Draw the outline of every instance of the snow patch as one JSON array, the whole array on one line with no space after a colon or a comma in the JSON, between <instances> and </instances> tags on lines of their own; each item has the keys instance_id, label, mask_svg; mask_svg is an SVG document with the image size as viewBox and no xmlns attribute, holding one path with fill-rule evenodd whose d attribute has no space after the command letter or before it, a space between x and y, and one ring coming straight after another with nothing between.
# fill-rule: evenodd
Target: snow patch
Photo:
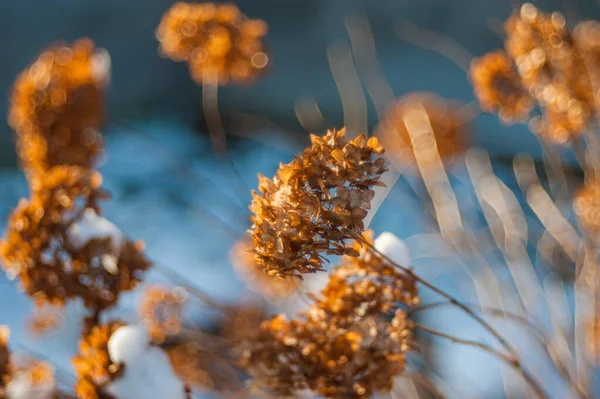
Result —
<instances>
[{"instance_id":1,"label":"snow patch","mask_svg":"<svg viewBox=\"0 0 600 399\"><path fill-rule=\"evenodd\" d=\"M375 239L373 244L375 248L400 266L409 267L411 260L409 249L405 242L392 233L388 232L383 232Z\"/></svg>"},{"instance_id":2,"label":"snow patch","mask_svg":"<svg viewBox=\"0 0 600 399\"><path fill-rule=\"evenodd\" d=\"M114 224L105 218L98 215L93 208L86 208L80 219L72 223L68 229L67 236L70 244L74 249L79 250L85 246L89 242L94 239L102 239L111 238L112 252L114 253L102 256L101 263L104 268L110 273L115 274L118 272L118 257L125 242L125 237L119 228Z\"/></svg>"},{"instance_id":3,"label":"snow patch","mask_svg":"<svg viewBox=\"0 0 600 399\"><path fill-rule=\"evenodd\" d=\"M150 398L173 399L186 399L185 388L183 382L177 378L172 368L167 354L159 348L151 345L148 333L142 326L134 325L129 325L118 328L112 335L108 342L108 350L111 360L116 363L124 364L124 374L112 382L107 388L108 392L117 399L145 399Z\"/></svg>"}]
</instances>

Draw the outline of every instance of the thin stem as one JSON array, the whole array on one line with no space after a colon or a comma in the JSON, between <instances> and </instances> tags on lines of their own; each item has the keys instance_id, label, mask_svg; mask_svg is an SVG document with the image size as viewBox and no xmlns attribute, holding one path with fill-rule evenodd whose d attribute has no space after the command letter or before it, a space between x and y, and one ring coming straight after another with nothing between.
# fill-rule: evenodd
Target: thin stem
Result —
<instances>
[{"instance_id":1,"label":"thin stem","mask_svg":"<svg viewBox=\"0 0 600 399\"><path fill-rule=\"evenodd\" d=\"M439 337L447 339L454 343L459 343L467 346L471 346L482 350L505 362L508 365L520 374L534 390L539 398L546 398L546 395L541 387L528 372L526 372L520 364L519 360L506 355L499 352L487 345L474 341L462 339L436 330L417 323L414 327L417 329Z\"/></svg>"},{"instance_id":2,"label":"thin stem","mask_svg":"<svg viewBox=\"0 0 600 399\"><path fill-rule=\"evenodd\" d=\"M448 300L448 301L462 310L496 338L501 345L510 353L513 358L516 358L516 354L514 348L489 324L468 307L444 291L433 285L417 275L414 271L406 267L397 264L384 254L378 250L370 243L361 237L360 240L392 265L406 273L411 277L439 295Z\"/></svg>"}]
</instances>

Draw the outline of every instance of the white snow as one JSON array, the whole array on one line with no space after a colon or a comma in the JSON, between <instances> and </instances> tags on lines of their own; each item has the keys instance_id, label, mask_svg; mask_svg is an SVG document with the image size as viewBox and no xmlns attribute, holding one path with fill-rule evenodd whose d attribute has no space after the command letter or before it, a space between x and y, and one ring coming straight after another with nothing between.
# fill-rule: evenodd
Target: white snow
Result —
<instances>
[{"instance_id":1,"label":"white snow","mask_svg":"<svg viewBox=\"0 0 600 399\"><path fill-rule=\"evenodd\" d=\"M117 399L145 399L149 398L166 399L185 399L185 390L183 382L177 378L172 368L166 353L156 346L152 346L147 332L141 325L126 325L116 330L108 341L108 350L111 360L115 363L120 363L124 365L124 373L107 387L107 391Z\"/></svg>"},{"instance_id":2,"label":"white snow","mask_svg":"<svg viewBox=\"0 0 600 399\"><path fill-rule=\"evenodd\" d=\"M374 247L379 251L391 259L391 260L399 265L407 267L410 265L411 261L410 253L408 247L405 242L392 233L388 232L382 232L374 241Z\"/></svg>"},{"instance_id":3,"label":"white snow","mask_svg":"<svg viewBox=\"0 0 600 399\"><path fill-rule=\"evenodd\" d=\"M51 378L46 381L33 383L31 374L25 370L21 371L17 371L13 376L6 388L7 398L10 399L51 399L55 391L54 381Z\"/></svg>"},{"instance_id":4,"label":"white snow","mask_svg":"<svg viewBox=\"0 0 600 399\"><path fill-rule=\"evenodd\" d=\"M74 249L78 250L82 248L90 241L94 239L101 239L112 238L112 254L107 254L102 257L101 262L104 268L109 272L113 274L117 274L118 257L125 242L125 236L117 226L105 218L98 215L93 208L87 208L79 219L72 223L67 232L69 243Z\"/></svg>"}]
</instances>

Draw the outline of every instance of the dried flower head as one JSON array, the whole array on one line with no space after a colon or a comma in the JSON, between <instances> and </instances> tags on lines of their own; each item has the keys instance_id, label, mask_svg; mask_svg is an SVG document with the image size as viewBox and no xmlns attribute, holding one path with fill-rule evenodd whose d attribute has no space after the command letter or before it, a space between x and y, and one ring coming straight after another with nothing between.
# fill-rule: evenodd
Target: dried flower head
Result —
<instances>
[{"instance_id":1,"label":"dried flower head","mask_svg":"<svg viewBox=\"0 0 600 399\"><path fill-rule=\"evenodd\" d=\"M118 377L122 369L120 365L112 362L108 350L108 342L113 333L125 324L119 321L114 321L106 324L93 326L89 331L84 334L79 344L79 352L77 356L73 357L73 363L78 379L75 389L79 399L114 399L105 390L109 383Z\"/></svg>"},{"instance_id":2,"label":"dried flower head","mask_svg":"<svg viewBox=\"0 0 600 399\"><path fill-rule=\"evenodd\" d=\"M386 168L384 159L373 157L384 152L375 137L368 140L362 135L351 141L345 138L345 129L329 131L324 137L311 135L312 146L306 149L289 164L281 166L272 180L259 174L259 193L253 191L253 201L250 208L253 213L252 237L256 263L270 274L280 276L294 275L299 277L303 274L323 270L323 254L346 255L357 254L354 249L345 245L343 240L360 237L364 228L363 222L374 196L373 187L383 184L379 180Z\"/></svg>"},{"instance_id":3,"label":"dried flower head","mask_svg":"<svg viewBox=\"0 0 600 399\"><path fill-rule=\"evenodd\" d=\"M13 365L11 361L11 355L8 347L8 343L10 332L9 328L6 326L0 326L0 397L4 397L6 391L6 387L10 381L13 373Z\"/></svg>"},{"instance_id":4,"label":"dried flower head","mask_svg":"<svg viewBox=\"0 0 600 399\"><path fill-rule=\"evenodd\" d=\"M53 306L48 304L44 304L35 307L32 313L28 319L28 330L35 336L42 336L59 329L64 321L64 308Z\"/></svg>"},{"instance_id":5,"label":"dried flower head","mask_svg":"<svg viewBox=\"0 0 600 399\"><path fill-rule=\"evenodd\" d=\"M59 305L72 298L81 298L88 308L101 309L117 302L120 292L132 289L140 280L140 273L151 265L141 253L142 245L125 239L118 228L99 215L98 200L106 197L106 193L100 189L101 177L99 173L74 166L57 166L42 175L37 175L31 182L31 199L22 200L10 218L4 239L0 243L0 256L3 262L3 266L10 278L19 277L24 291L39 303L51 303Z\"/></svg>"},{"instance_id":6,"label":"dried flower head","mask_svg":"<svg viewBox=\"0 0 600 399\"><path fill-rule=\"evenodd\" d=\"M298 279L290 277L278 277L264 272L262 265L256 263L254 254L252 250L253 241L250 237L245 236L232 247L230 254L230 258L234 268L238 275L247 284L248 288L267 299L272 300L285 298L297 292L300 285Z\"/></svg>"},{"instance_id":7,"label":"dried flower head","mask_svg":"<svg viewBox=\"0 0 600 399\"><path fill-rule=\"evenodd\" d=\"M164 14L156 34L160 44L160 52L170 59L187 62L193 79L199 84L206 83L206 79L218 78L218 84L237 83L249 83L262 73L269 63L269 58L264 48L263 41L268 29L265 21L249 19L241 13L235 4L193 3L177 2Z\"/></svg>"},{"instance_id":8,"label":"dried flower head","mask_svg":"<svg viewBox=\"0 0 600 399\"><path fill-rule=\"evenodd\" d=\"M596 181L587 181L576 193L573 202L573 207L581 227L589 233L597 236L600 232L600 182Z\"/></svg>"},{"instance_id":9,"label":"dried flower head","mask_svg":"<svg viewBox=\"0 0 600 399\"><path fill-rule=\"evenodd\" d=\"M410 93L400 98L390 106L377 128L376 133L387 150L388 157L395 163L398 169L403 170L408 166L426 168L433 164L436 159L448 162L463 154L466 149L470 134L468 127L468 117L461 106L457 103L445 100L433 93Z\"/></svg>"},{"instance_id":10,"label":"dried flower head","mask_svg":"<svg viewBox=\"0 0 600 399\"><path fill-rule=\"evenodd\" d=\"M44 51L32 65L17 77L13 90L9 115L9 123L17 133L17 147L19 156L24 167L29 172L38 173L56 165L64 164L91 167L103 147L102 137L97 131L104 118L104 94L109 72L109 62L106 52L96 52L93 42L88 39L82 39L75 42L70 46L59 44L53 46Z\"/></svg>"},{"instance_id":11,"label":"dried flower head","mask_svg":"<svg viewBox=\"0 0 600 399\"><path fill-rule=\"evenodd\" d=\"M187 292L181 287L176 287L170 290L162 287L155 286L149 288L144 291L143 297L140 308L140 316L153 342L158 343L164 342L167 337L175 335L181 330L182 322L183 305L187 298Z\"/></svg>"},{"instance_id":12,"label":"dried flower head","mask_svg":"<svg viewBox=\"0 0 600 399\"><path fill-rule=\"evenodd\" d=\"M474 59L471 64L470 75L476 95L483 110L497 113L501 120L505 122L522 121L526 120L533 107L533 101L522 85L512 60L502 49L485 54L483 57Z\"/></svg>"},{"instance_id":13,"label":"dried flower head","mask_svg":"<svg viewBox=\"0 0 600 399\"><path fill-rule=\"evenodd\" d=\"M414 281L394 270L368 248L360 247L361 254L360 258L344 257L341 265L333 270L328 284L322 292L320 298L313 298L313 305L296 320L288 320L282 316L263 322L259 331L241 343L238 348L240 364L252 378L251 385L260 395L276 397L292 397L301 390L309 389L317 395L329 398L368 398L377 393L388 393L392 387L394 378L404 371L406 353L413 345L411 330L412 325L400 307L419 303Z\"/></svg>"},{"instance_id":14,"label":"dried flower head","mask_svg":"<svg viewBox=\"0 0 600 399\"><path fill-rule=\"evenodd\" d=\"M559 13L544 14L530 3L526 3L508 19L505 25L507 36L505 44L507 52L515 62L522 84L541 106L543 116L533 126L533 130L544 138L559 143L564 143L573 137L579 135L588 127L595 105L594 96L589 77L582 56L574 42L563 16Z\"/></svg>"}]
</instances>

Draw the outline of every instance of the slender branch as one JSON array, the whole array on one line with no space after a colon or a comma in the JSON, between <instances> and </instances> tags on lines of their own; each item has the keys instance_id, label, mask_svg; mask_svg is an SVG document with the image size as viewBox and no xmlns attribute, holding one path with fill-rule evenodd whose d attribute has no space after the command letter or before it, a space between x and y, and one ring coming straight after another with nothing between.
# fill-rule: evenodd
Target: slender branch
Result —
<instances>
[{"instance_id":1,"label":"slender branch","mask_svg":"<svg viewBox=\"0 0 600 399\"><path fill-rule=\"evenodd\" d=\"M529 373L525 371L518 360L495 350L489 346L475 341L467 340L456 337L436 330L417 323L414 327L417 329L439 337L447 339L454 343L458 343L480 349L490 354L504 362L520 374L536 393L539 398L546 398L546 395L541 387Z\"/></svg>"},{"instance_id":2,"label":"slender branch","mask_svg":"<svg viewBox=\"0 0 600 399\"><path fill-rule=\"evenodd\" d=\"M360 240L392 265L406 273L417 281L446 299L454 305L458 307L477 322L496 338L501 345L516 359L516 353L513 347L489 324L468 307L447 293L420 277L411 269L397 264L384 254L378 250L370 243L361 237Z\"/></svg>"}]
</instances>

